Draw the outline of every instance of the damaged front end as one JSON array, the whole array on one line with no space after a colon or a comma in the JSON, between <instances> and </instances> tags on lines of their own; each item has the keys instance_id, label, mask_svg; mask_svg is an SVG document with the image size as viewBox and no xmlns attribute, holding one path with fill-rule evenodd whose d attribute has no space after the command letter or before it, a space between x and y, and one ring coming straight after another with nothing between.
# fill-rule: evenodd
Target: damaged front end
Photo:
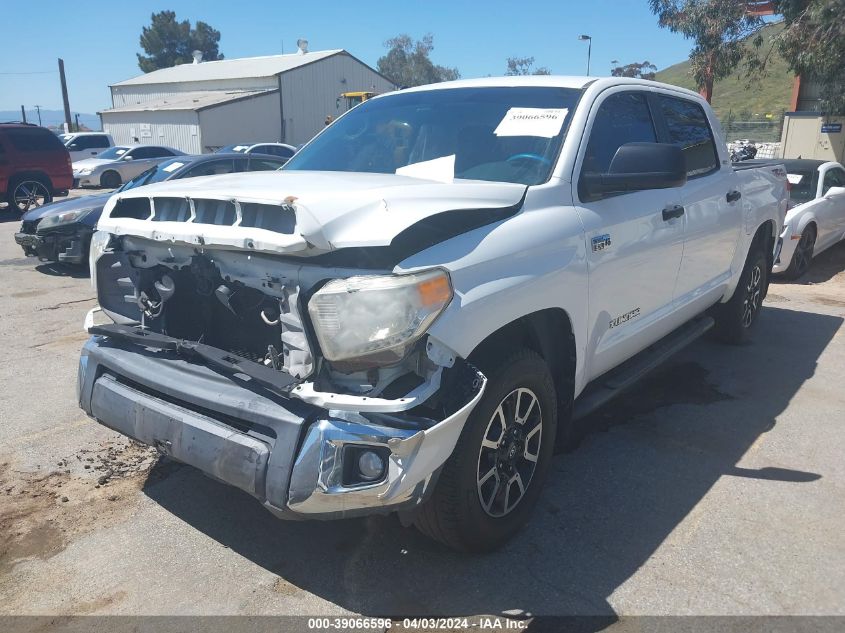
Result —
<instances>
[{"instance_id":1,"label":"damaged front end","mask_svg":"<svg viewBox=\"0 0 845 633\"><path fill-rule=\"evenodd\" d=\"M112 324L93 326L80 364L79 393L81 407L99 421L252 494L279 516L329 518L413 508L424 500L484 390L485 376L425 332L453 298L448 274L439 268L400 276L389 271L319 265L304 258L98 232L91 242L91 273L102 310L112 319Z\"/></svg>"}]
</instances>

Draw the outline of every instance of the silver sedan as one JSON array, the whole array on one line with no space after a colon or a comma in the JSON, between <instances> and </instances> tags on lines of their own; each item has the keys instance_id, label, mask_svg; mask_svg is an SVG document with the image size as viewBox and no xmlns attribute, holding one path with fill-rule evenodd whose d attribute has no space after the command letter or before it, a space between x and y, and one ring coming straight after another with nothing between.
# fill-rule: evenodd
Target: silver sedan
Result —
<instances>
[{"instance_id":1,"label":"silver sedan","mask_svg":"<svg viewBox=\"0 0 845 633\"><path fill-rule=\"evenodd\" d=\"M97 186L107 188L115 188L131 179L155 165L173 156L184 155L181 151L167 146L147 145L123 145L110 148L102 152L95 158L84 159L73 163L74 186Z\"/></svg>"}]
</instances>

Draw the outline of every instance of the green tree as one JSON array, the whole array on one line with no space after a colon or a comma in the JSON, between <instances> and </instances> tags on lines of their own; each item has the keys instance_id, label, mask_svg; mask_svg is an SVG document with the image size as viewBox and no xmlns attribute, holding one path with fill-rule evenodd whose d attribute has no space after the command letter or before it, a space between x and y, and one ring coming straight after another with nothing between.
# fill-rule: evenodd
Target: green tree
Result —
<instances>
[{"instance_id":1,"label":"green tree","mask_svg":"<svg viewBox=\"0 0 845 633\"><path fill-rule=\"evenodd\" d=\"M742 41L758 31L764 24L761 18L750 14L747 10L747 3L742 0L649 0L650 9L658 18L659 25L692 40L694 45L690 55L691 71L702 95L711 102L714 81L729 76L749 53Z\"/></svg>"},{"instance_id":2,"label":"green tree","mask_svg":"<svg viewBox=\"0 0 845 633\"><path fill-rule=\"evenodd\" d=\"M620 77L639 78L649 80L654 80L657 69L658 68L647 60L641 63L637 62L612 68L611 75L615 77Z\"/></svg>"},{"instance_id":3,"label":"green tree","mask_svg":"<svg viewBox=\"0 0 845 633\"><path fill-rule=\"evenodd\" d=\"M819 85L821 89L821 110L829 115L845 113L845 0L774 0L775 10L784 17L784 28L773 44L794 73ZM749 68L757 76L765 73L771 49L761 59L758 43L758 55L752 59Z\"/></svg>"},{"instance_id":4,"label":"green tree","mask_svg":"<svg viewBox=\"0 0 845 633\"><path fill-rule=\"evenodd\" d=\"M533 68L534 61L534 57L509 57L507 60L507 68L505 74L507 76L534 75L550 75L551 71L546 67Z\"/></svg>"},{"instance_id":5,"label":"green tree","mask_svg":"<svg viewBox=\"0 0 845 633\"><path fill-rule=\"evenodd\" d=\"M192 29L189 20L177 21L175 12L166 10L152 14L150 27L143 27L140 39L140 45L147 55L137 54L139 67L145 73L160 69L191 62L193 51L198 50L203 53L203 59L209 61L218 60L224 57L219 51L220 32L216 30L206 23L201 21L196 22L196 26Z\"/></svg>"},{"instance_id":6,"label":"green tree","mask_svg":"<svg viewBox=\"0 0 845 633\"><path fill-rule=\"evenodd\" d=\"M378 59L377 64L378 71L399 86L409 87L458 79L460 74L457 68L447 67L434 64L430 58L430 54L433 49L433 38L432 34L426 34L421 40L413 41L411 37L404 33L386 41L384 45L389 49L386 55Z\"/></svg>"}]
</instances>

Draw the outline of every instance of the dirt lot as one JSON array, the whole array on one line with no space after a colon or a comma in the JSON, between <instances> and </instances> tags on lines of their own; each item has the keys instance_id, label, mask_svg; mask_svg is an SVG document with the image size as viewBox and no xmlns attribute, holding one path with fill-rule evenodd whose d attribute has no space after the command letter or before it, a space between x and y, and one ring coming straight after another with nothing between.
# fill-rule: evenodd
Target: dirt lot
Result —
<instances>
[{"instance_id":1,"label":"dirt lot","mask_svg":"<svg viewBox=\"0 0 845 633\"><path fill-rule=\"evenodd\" d=\"M845 408L845 243L822 255L802 282L773 284L754 342L740 349L699 340L631 394L592 417L586 437L574 452L556 457L552 475L530 526L502 551L483 557L458 556L437 546L389 517L330 523L279 522L246 495L155 455L85 418L74 399L78 351L86 336L81 327L85 312L96 303L85 272L26 259L13 240L18 221L0 222L0 449L0 614L281 614L600 615L612 620L643 614L767 615L845 615L845 430L842 425Z\"/></svg>"}]
</instances>

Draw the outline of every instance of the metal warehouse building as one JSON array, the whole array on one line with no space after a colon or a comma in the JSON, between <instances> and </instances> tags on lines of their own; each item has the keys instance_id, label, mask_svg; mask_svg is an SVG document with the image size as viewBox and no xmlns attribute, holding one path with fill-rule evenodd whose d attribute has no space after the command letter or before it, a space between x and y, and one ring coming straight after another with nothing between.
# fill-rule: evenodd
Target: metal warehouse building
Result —
<instances>
[{"instance_id":1,"label":"metal warehouse building","mask_svg":"<svg viewBox=\"0 0 845 633\"><path fill-rule=\"evenodd\" d=\"M111 134L117 144L139 143L168 145L189 153L206 153L232 143L283 142L295 145L306 142L324 127L326 115L339 115L343 106L338 98L341 93L354 91L389 92L396 88L389 80L344 50L310 51L302 47L297 54L293 54L192 63L154 71L110 86L113 107L100 113L103 129Z\"/></svg>"}]
</instances>

